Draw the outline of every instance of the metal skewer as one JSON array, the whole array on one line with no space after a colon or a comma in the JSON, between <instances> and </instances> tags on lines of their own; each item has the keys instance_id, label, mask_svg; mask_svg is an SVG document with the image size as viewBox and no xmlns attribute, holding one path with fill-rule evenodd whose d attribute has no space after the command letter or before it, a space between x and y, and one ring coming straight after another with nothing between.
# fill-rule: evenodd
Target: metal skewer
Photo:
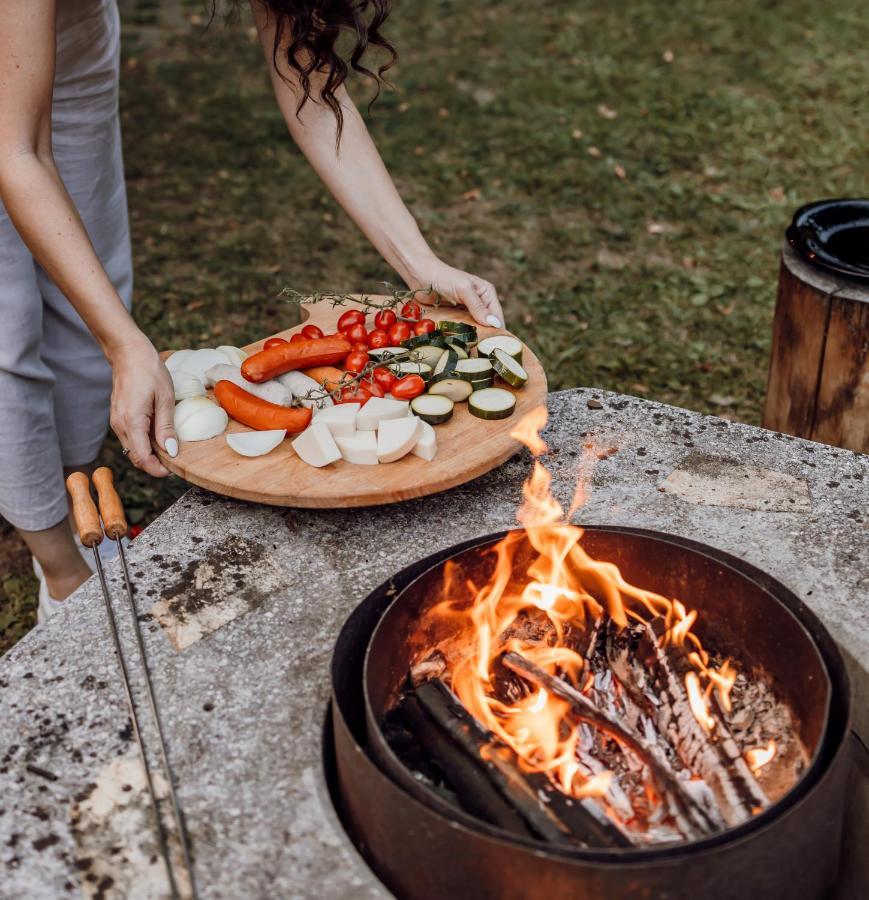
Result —
<instances>
[{"instance_id":1,"label":"metal skewer","mask_svg":"<svg viewBox=\"0 0 869 900\"><path fill-rule=\"evenodd\" d=\"M121 672L124 691L140 756L142 760L159 847L166 869L173 900L181 900L170 857L166 834L160 817L157 797L142 737L125 659L120 642L115 618L98 548L103 538L103 527L106 534L117 542L122 565L126 590L143 667L147 692L159 739L162 761L192 896L196 897L187 837L175 791L140 628L133 599L130 579L121 539L126 535L128 528L121 501L114 487L111 469L100 467L94 474L93 478L99 497L99 513L91 496L89 480L83 472L72 473L67 480L67 488L71 497L74 518L82 544L92 549L97 573L100 583L111 633Z\"/></svg>"}]
</instances>

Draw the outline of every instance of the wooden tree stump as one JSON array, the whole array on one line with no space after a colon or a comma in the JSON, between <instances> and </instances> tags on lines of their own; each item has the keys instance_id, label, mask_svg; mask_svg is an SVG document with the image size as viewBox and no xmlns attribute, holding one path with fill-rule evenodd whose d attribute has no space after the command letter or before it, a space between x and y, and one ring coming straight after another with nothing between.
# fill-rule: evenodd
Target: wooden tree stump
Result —
<instances>
[{"instance_id":1,"label":"wooden tree stump","mask_svg":"<svg viewBox=\"0 0 869 900\"><path fill-rule=\"evenodd\" d=\"M865 453L869 452L869 286L807 264L787 243L782 254L763 425L767 428Z\"/></svg>"}]
</instances>

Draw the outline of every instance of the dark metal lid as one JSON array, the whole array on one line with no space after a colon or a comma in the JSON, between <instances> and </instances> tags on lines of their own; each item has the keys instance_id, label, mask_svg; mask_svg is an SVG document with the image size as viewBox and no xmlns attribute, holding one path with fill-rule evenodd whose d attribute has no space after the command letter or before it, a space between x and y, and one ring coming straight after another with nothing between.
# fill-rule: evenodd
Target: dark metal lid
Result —
<instances>
[{"instance_id":1,"label":"dark metal lid","mask_svg":"<svg viewBox=\"0 0 869 900\"><path fill-rule=\"evenodd\" d=\"M869 282L869 199L830 199L807 204L796 211L791 224L786 231L786 238L798 253L808 262L853 278Z\"/></svg>"}]
</instances>

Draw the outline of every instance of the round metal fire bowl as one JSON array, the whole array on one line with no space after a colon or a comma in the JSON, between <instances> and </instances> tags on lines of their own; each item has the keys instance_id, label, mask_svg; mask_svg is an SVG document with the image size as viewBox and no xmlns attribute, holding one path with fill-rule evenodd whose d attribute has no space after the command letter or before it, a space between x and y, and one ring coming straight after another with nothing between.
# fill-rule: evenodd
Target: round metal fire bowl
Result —
<instances>
[{"instance_id":1,"label":"round metal fire bowl","mask_svg":"<svg viewBox=\"0 0 869 900\"><path fill-rule=\"evenodd\" d=\"M333 718L337 772L336 803L357 846L386 885L400 896L431 898L451 895L483 897L695 897L700 890L706 898L823 897L835 880L847 768L846 737L849 712L847 681L839 651L819 621L791 591L744 561L682 538L628 528L587 528L583 544L593 556L615 562L628 580L667 595L683 597L715 624L715 646L727 653L730 640L743 648L736 658L766 666L772 658L775 684L799 715L805 744L812 749L812 763L802 779L783 799L747 823L697 842L656 848L557 851L543 843L519 838L464 814L412 779L385 744L377 726L407 672L408 651L397 646L402 626L412 628L428 597L425 588L439 585L441 564L467 553L470 560L504 536L505 532L466 542L420 561L375 590L350 616L338 639L333 660ZM811 677L801 699L782 687L807 666ZM697 587L703 584L728 586L701 597Z\"/></svg>"}]
</instances>

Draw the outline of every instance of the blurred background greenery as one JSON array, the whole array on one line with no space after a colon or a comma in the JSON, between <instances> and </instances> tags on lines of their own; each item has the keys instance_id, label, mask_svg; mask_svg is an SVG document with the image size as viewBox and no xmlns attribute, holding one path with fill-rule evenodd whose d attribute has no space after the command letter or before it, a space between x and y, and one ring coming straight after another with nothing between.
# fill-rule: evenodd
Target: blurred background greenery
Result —
<instances>
[{"instance_id":1,"label":"blurred background greenery","mask_svg":"<svg viewBox=\"0 0 869 900\"><path fill-rule=\"evenodd\" d=\"M867 193L869 27L863 6L851 0L767 0L548 0L395 0L387 32L402 54L388 90L368 115L371 131L407 202L442 258L495 281L505 303L509 326L541 355L553 389L589 384L759 424L764 391L779 246L793 209L810 199ZM294 310L277 297L279 289L377 291L378 282L396 278L332 200L285 133L248 15L212 22L204 0L120 0L125 32L121 100L136 273L136 318L159 348L246 343L295 323ZM0 653L33 625L36 586L24 548L7 527L0 535ZM126 465L111 439L103 458L116 469L132 520L144 526L186 489L180 480L151 481ZM362 106L371 89L361 81L351 87Z\"/></svg>"}]
</instances>

